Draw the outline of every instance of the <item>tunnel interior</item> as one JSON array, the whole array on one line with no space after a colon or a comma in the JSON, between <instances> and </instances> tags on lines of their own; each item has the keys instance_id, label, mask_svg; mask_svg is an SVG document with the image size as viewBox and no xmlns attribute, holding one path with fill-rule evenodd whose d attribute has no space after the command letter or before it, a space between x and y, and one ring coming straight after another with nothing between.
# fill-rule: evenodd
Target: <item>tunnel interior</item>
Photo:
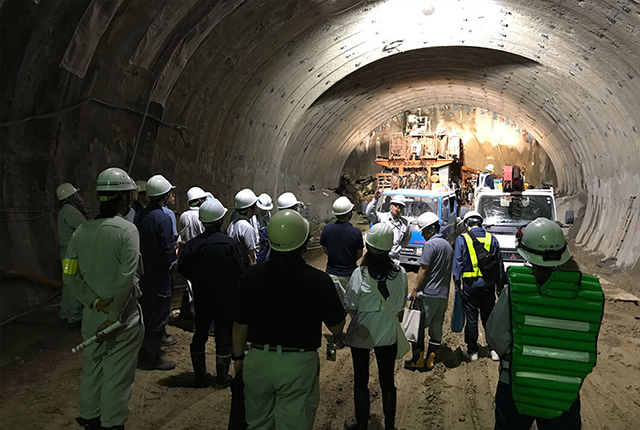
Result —
<instances>
[{"instance_id":1,"label":"tunnel interior","mask_svg":"<svg viewBox=\"0 0 640 430\"><path fill-rule=\"evenodd\" d=\"M570 232L578 244L605 257L614 257L621 270L637 270L640 251L640 203L636 197L640 183L640 5L637 1L400 1L289 1L251 0L201 1L45 0L38 2L10 0L0 2L0 22L2 29L2 92L0 128L2 143L2 269L27 269L54 278L58 276L55 187L68 180L80 188L91 209L98 207L92 190L97 174L108 166L122 166L137 180L161 173L178 185L179 197L192 185L203 185L230 207L236 190L246 187L275 196L289 190L309 204L311 221L321 223L329 220L331 199L322 190L335 188L349 158L369 133L385 121L411 109L448 106L494 113L536 141L553 167L560 212L574 208L579 219ZM3 286L3 315L43 299L43 291L26 284L19 288Z\"/></svg>"}]
</instances>

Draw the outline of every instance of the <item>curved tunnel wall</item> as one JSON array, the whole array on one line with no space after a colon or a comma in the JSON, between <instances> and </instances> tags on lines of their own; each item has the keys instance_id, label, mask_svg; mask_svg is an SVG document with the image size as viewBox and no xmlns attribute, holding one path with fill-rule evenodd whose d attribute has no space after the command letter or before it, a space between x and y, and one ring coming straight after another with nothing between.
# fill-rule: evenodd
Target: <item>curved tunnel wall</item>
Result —
<instances>
[{"instance_id":1,"label":"curved tunnel wall","mask_svg":"<svg viewBox=\"0 0 640 430\"><path fill-rule=\"evenodd\" d=\"M46 0L36 3L10 0L2 3L2 172L3 238L3 266L42 268L46 274L57 270L55 218L40 209L54 205L53 191L59 182L70 180L89 193L98 172L109 165L131 166L132 177L145 178L159 171L185 188L195 183L203 184L229 204L235 190L248 186L275 194L291 188L307 196L309 187L334 187L343 164L358 140L356 130L368 131L383 119L410 107L434 103L464 103L497 111L525 125L547 151L556 168L561 191L569 196L586 193L585 216L577 234L578 241L609 256L615 254L625 268L635 263L640 252L639 203L632 201L630 226L618 253L617 233L624 229L629 198L637 193L640 178L640 6L637 2L581 1L445 1L282 1L258 0L159 2L86 0L80 1ZM19 209L24 207L43 215L35 219ZM143 112L148 114L141 129Z\"/></svg>"}]
</instances>

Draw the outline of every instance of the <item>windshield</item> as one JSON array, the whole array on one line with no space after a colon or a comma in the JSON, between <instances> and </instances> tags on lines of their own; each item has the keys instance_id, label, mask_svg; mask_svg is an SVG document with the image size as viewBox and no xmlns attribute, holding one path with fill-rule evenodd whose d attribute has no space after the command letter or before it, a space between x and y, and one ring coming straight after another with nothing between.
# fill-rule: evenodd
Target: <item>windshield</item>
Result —
<instances>
[{"instance_id":1,"label":"windshield","mask_svg":"<svg viewBox=\"0 0 640 430\"><path fill-rule=\"evenodd\" d=\"M505 196L480 196L478 204L478 211L483 217L483 224L487 226L499 224L520 225L525 225L537 218L542 217L554 220L553 201L552 197L548 196L531 196L507 195Z\"/></svg>"},{"instance_id":2,"label":"windshield","mask_svg":"<svg viewBox=\"0 0 640 430\"><path fill-rule=\"evenodd\" d=\"M439 216L439 199L431 197L417 197L405 196L406 204L403 214L406 217L416 218L423 213L428 212L432 212ZM380 212L388 212L390 209L390 203L393 196L387 195L382 195L382 206L377 210Z\"/></svg>"}]
</instances>

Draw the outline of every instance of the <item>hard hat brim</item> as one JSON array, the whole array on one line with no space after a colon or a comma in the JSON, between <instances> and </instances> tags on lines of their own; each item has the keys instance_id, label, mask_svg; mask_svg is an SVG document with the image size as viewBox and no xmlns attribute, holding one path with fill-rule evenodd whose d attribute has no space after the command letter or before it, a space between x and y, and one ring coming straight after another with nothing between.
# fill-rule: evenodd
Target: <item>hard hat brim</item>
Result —
<instances>
[{"instance_id":1,"label":"hard hat brim","mask_svg":"<svg viewBox=\"0 0 640 430\"><path fill-rule=\"evenodd\" d=\"M344 211L339 211L337 212L332 210L333 215L338 216L344 215L349 213L349 212L353 211L353 209L355 205L353 204L351 204L351 206L348 210Z\"/></svg>"},{"instance_id":2,"label":"hard hat brim","mask_svg":"<svg viewBox=\"0 0 640 430\"><path fill-rule=\"evenodd\" d=\"M555 267L560 266L564 264L571 258L571 254L569 248L567 247L561 256L559 260L544 260L542 256L527 251L521 248L517 248L517 251L525 260L534 265L545 267Z\"/></svg>"},{"instance_id":3,"label":"hard hat brim","mask_svg":"<svg viewBox=\"0 0 640 430\"><path fill-rule=\"evenodd\" d=\"M273 203L269 205L264 205L260 204L259 199L256 203L257 207L262 210L268 211L273 209L274 206Z\"/></svg>"}]
</instances>

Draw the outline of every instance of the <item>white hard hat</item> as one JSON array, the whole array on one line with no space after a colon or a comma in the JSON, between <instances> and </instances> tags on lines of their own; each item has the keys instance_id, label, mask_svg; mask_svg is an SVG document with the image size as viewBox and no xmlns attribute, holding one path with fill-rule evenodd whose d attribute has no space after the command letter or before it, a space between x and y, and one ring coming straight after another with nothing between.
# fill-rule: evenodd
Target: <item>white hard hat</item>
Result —
<instances>
[{"instance_id":1,"label":"white hard hat","mask_svg":"<svg viewBox=\"0 0 640 430\"><path fill-rule=\"evenodd\" d=\"M256 203L258 199L254 192L250 189L246 188L238 192L235 196L235 209L243 209L248 208Z\"/></svg>"},{"instance_id":2,"label":"white hard hat","mask_svg":"<svg viewBox=\"0 0 640 430\"><path fill-rule=\"evenodd\" d=\"M259 209L263 210L268 211L273 209L273 205L272 198L267 194L266 193L262 193L258 198L257 202L256 203Z\"/></svg>"},{"instance_id":3,"label":"white hard hat","mask_svg":"<svg viewBox=\"0 0 640 430\"><path fill-rule=\"evenodd\" d=\"M439 222L439 216L432 212L425 212L419 216L417 220L417 224L420 230L423 230L428 227Z\"/></svg>"},{"instance_id":4,"label":"white hard hat","mask_svg":"<svg viewBox=\"0 0 640 430\"><path fill-rule=\"evenodd\" d=\"M485 168L485 170L490 171L488 172L493 172L494 170L494 165L492 164L488 164Z\"/></svg>"},{"instance_id":5,"label":"white hard hat","mask_svg":"<svg viewBox=\"0 0 640 430\"><path fill-rule=\"evenodd\" d=\"M366 244L375 249L381 251L389 251L393 246L394 238L393 229L389 225L382 223L377 223L367 232L365 236L365 240Z\"/></svg>"},{"instance_id":6,"label":"white hard hat","mask_svg":"<svg viewBox=\"0 0 640 430\"><path fill-rule=\"evenodd\" d=\"M189 201L200 199L208 197L206 193L202 188L198 187L191 187L187 192L187 201L191 202Z\"/></svg>"},{"instance_id":7,"label":"white hard hat","mask_svg":"<svg viewBox=\"0 0 640 430\"><path fill-rule=\"evenodd\" d=\"M391 204L398 204L404 206L406 206L406 200L404 196L402 195L396 195L392 197Z\"/></svg>"},{"instance_id":8,"label":"white hard hat","mask_svg":"<svg viewBox=\"0 0 640 430\"><path fill-rule=\"evenodd\" d=\"M224 207L222 203L218 200L214 198L214 199L207 200L200 206L199 215L199 220L203 223L211 223L220 220L227 213L228 209Z\"/></svg>"},{"instance_id":9,"label":"white hard hat","mask_svg":"<svg viewBox=\"0 0 640 430\"><path fill-rule=\"evenodd\" d=\"M281 210L291 208L301 203L292 192L286 192L278 197L277 202L278 209Z\"/></svg>"},{"instance_id":10,"label":"white hard hat","mask_svg":"<svg viewBox=\"0 0 640 430\"><path fill-rule=\"evenodd\" d=\"M332 209L332 213L337 216L341 215L345 215L353 210L354 206L348 198L343 195L334 201Z\"/></svg>"},{"instance_id":11,"label":"white hard hat","mask_svg":"<svg viewBox=\"0 0 640 430\"><path fill-rule=\"evenodd\" d=\"M164 176L160 175L153 175L147 182L147 196L152 197L161 196L167 193L172 189L175 188Z\"/></svg>"},{"instance_id":12,"label":"white hard hat","mask_svg":"<svg viewBox=\"0 0 640 430\"><path fill-rule=\"evenodd\" d=\"M477 218L482 222L483 222L483 218L481 214L479 212L475 211L468 211L465 215L463 219L464 222L466 223L468 219L473 218Z\"/></svg>"},{"instance_id":13,"label":"white hard hat","mask_svg":"<svg viewBox=\"0 0 640 430\"><path fill-rule=\"evenodd\" d=\"M538 218L516 233L516 249L521 256L527 261L535 265L549 267L554 267L559 266L565 263L571 258L571 254L566 242L562 229L553 221L546 218Z\"/></svg>"},{"instance_id":14,"label":"white hard hat","mask_svg":"<svg viewBox=\"0 0 640 430\"><path fill-rule=\"evenodd\" d=\"M64 183L60 185L59 185L56 190L56 194L59 201L65 200L80 190L76 188L70 183Z\"/></svg>"},{"instance_id":15,"label":"white hard hat","mask_svg":"<svg viewBox=\"0 0 640 430\"><path fill-rule=\"evenodd\" d=\"M147 188L147 182L143 180L138 180L137 182L136 180L137 191L142 192L146 192Z\"/></svg>"},{"instance_id":16,"label":"white hard hat","mask_svg":"<svg viewBox=\"0 0 640 430\"><path fill-rule=\"evenodd\" d=\"M124 170L116 167L112 167L105 170L99 174L96 184L96 191L99 192L122 191L127 191L136 190L137 188L134 182Z\"/></svg>"},{"instance_id":17,"label":"white hard hat","mask_svg":"<svg viewBox=\"0 0 640 430\"><path fill-rule=\"evenodd\" d=\"M305 243L309 234L309 222L301 216L298 212L289 209L280 211L273 216L268 226L268 230L269 242L272 249L277 251L284 252L295 250Z\"/></svg>"}]
</instances>

